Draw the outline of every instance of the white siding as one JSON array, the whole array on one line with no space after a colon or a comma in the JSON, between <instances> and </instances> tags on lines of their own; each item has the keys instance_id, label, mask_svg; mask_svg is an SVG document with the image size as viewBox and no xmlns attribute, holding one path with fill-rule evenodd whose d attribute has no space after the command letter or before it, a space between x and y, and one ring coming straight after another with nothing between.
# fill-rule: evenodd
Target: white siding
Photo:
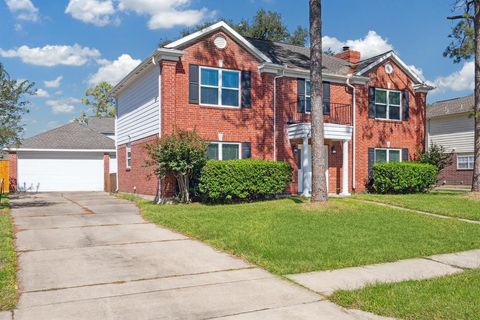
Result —
<instances>
[{"instance_id":1,"label":"white siding","mask_svg":"<svg viewBox=\"0 0 480 320\"><path fill-rule=\"evenodd\" d=\"M429 121L429 144L433 144L433 143L444 146L448 152L465 153L473 152L474 148L474 119L465 114L431 119Z\"/></svg>"},{"instance_id":2,"label":"white siding","mask_svg":"<svg viewBox=\"0 0 480 320\"><path fill-rule=\"evenodd\" d=\"M128 143L130 135L130 141L138 140L159 133L159 66L154 66L148 72L138 79L117 96L117 107L118 111L117 118L117 145Z\"/></svg>"}]
</instances>

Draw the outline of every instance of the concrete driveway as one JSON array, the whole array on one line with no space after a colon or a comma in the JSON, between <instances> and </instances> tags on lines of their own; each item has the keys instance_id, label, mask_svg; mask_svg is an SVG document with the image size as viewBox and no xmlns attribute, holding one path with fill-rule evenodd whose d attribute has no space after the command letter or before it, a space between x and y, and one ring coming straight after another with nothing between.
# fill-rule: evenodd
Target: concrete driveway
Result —
<instances>
[{"instance_id":1,"label":"concrete driveway","mask_svg":"<svg viewBox=\"0 0 480 320\"><path fill-rule=\"evenodd\" d=\"M272 275L243 261L213 249L202 243L144 221L136 206L125 200L121 200L104 193L47 193L49 194L23 195L12 201L14 221L17 231L16 243L19 254L19 288L21 295L17 308L13 313L13 319L49 320L62 319L283 319L367 319L323 300L321 296Z\"/></svg>"}]
</instances>

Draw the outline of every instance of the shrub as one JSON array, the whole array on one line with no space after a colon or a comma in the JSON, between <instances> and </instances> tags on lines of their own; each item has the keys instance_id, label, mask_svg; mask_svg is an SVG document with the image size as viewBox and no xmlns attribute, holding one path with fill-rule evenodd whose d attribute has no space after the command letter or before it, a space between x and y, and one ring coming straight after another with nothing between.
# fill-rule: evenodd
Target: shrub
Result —
<instances>
[{"instance_id":1,"label":"shrub","mask_svg":"<svg viewBox=\"0 0 480 320\"><path fill-rule=\"evenodd\" d=\"M292 169L289 164L282 162L277 162L262 160L248 160L236 160L222 161L212 160L208 161L201 171L199 189L204 201L209 202L226 202L255 200L268 198L284 192L287 186L292 180Z\"/></svg>"},{"instance_id":2,"label":"shrub","mask_svg":"<svg viewBox=\"0 0 480 320\"><path fill-rule=\"evenodd\" d=\"M432 144L429 149L419 154L419 162L429 164L435 165L438 169L440 171L446 167L450 166L453 162L452 158L452 154L446 152L446 150L442 145Z\"/></svg>"},{"instance_id":3,"label":"shrub","mask_svg":"<svg viewBox=\"0 0 480 320\"><path fill-rule=\"evenodd\" d=\"M435 184L438 172L436 165L408 162L391 162L389 163L378 163L373 166L373 184L372 188L373 192L385 194L390 193L396 194L419 193L427 192Z\"/></svg>"}]
</instances>

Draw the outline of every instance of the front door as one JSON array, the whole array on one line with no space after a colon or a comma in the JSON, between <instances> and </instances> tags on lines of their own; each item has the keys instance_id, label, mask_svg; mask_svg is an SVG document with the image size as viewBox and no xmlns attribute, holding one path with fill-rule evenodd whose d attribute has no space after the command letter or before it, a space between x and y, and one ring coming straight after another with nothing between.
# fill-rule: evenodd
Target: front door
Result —
<instances>
[{"instance_id":1,"label":"front door","mask_svg":"<svg viewBox=\"0 0 480 320\"><path fill-rule=\"evenodd\" d=\"M303 162L302 145L298 145L297 156L298 178L298 193L303 193L303 171L302 166ZM307 184L311 190L312 167L311 162L311 145L308 145L308 155L309 159L307 169ZM326 157L325 158L325 166L326 170L325 172L327 184L327 193L329 189L328 180L329 182L328 165L328 161L329 149L328 145L324 145Z\"/></svg>"}]
</instances>

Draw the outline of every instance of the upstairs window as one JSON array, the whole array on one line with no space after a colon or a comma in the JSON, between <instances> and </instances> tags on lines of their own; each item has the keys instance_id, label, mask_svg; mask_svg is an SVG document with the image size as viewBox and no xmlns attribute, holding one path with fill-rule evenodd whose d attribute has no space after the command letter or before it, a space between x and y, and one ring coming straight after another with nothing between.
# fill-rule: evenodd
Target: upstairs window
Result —
<instances>
[{"instance_id":1,"label":"upstairs window","mask_svg":"<svg viewBox=\"0 0 480 320\"><path fill-rule=\"evenodd\" d=\"M131 144L129 143L127 143L126 148L126 168L129 169L131 168L132 159Z\"/></svg>"},{"instance_id":2,"label":"upstairs window","mask_svg":"<svg viewBox=\"0 0 480 320\"><path fill-rule=\"evenodd\" d=\"M205 105L223 106L232 107L240 107L240 71L222 69L206 67L200 67L200 104Z\"/></svg>"},{"instance_id":3,"label":"upstairs window","mask_svg":"<svg viewBox=\"0 0 480 320\"><path fill-rule=\"evenodd\" d=\"M457 169L462 170L473 170L474 168L474 156L472 155L464 155L460 156L457 156Z\"/></svg>"},{"instance_id":4,"label":"upstairs window","mask_svg":"<svg viewBox=\"0 0 480 320\"><path fill-rule=\"evenodd\" d=\"M401 92L399 91L380 89L375 89L375 108L376 118L380 119L397 120L401 120Z\"/></svg>"},{"instance_id":5,"label":"upstairs window","mask_svg":"<svg viewBox=\"0 0 480 320\"><path fill-rule=\"evenodd\" d=\"M386 162L402 162L401 155L402 154L400 149L375 149L375 163Z\"/></svg>"},{"instance_id":6,"label":"upstairs window","mask_svg":"<svg viewBox=\"0 0 480 320\"><path fill-rule=\"evenodd\" d=\"M235 160L240 159L240 143L233 143L217 142L213 142L208 145L207 152L207 159L212 160Z\"/></svg>"},{"instance_id":7,"label":"upstairs window","mask_svg":"<svg viewBox=\"0 0 480 320\"><path fill-rule=\"evenodd\" d=\"M312 112L311 111L311 83L310 81L306 81L305 90L305 111L308 113Z\"/></svg>"}]
</instances>

